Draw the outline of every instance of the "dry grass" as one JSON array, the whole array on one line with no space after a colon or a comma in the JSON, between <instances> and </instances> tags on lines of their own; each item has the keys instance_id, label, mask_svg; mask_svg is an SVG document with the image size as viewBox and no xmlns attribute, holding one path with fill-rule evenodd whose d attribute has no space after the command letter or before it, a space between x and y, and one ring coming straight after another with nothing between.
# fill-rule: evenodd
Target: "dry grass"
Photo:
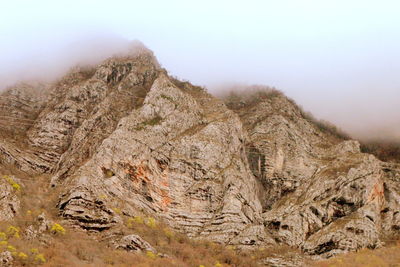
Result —
<instances>
[{"instance_id":1,"label":"dry grass","mask_svg":"<svg viewBox=\"0 0 400 267\"><path fill-rule=\"evenodd\" d=\"M400 241L398 241L397 244L387 247L374 250L364 249L357 252L347 254L335 257L331 259L326 260L315 263L313 266L318 267L400 267Z\"/></svg>"}]
</instances>

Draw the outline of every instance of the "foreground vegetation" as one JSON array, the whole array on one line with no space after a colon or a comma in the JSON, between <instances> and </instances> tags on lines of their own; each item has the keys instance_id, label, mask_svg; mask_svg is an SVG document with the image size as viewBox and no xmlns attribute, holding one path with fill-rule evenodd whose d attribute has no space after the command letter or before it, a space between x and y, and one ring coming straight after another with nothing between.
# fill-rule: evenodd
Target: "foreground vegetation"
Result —
<instances>
[{"instance_id":1,"label":"foreground vegetation","mask_svg":"<svg viewBox=\"0 0 400 267\"><path fill-rule=\"evenodd\" d=\"M393 244L386 247L374 250L366 249L360 250L360 251L338 256L324 261L321 261L315 264L315 267L400 267L400 241L398 241L397 244Z\"/></svg>"}]
</instances>

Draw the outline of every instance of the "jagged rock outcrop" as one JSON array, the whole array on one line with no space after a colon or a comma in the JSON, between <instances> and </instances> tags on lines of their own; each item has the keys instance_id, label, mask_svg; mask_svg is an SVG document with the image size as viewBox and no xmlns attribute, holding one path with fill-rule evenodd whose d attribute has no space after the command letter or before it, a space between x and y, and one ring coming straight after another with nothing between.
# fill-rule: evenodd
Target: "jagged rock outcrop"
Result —
<instances>
[{"instance_id":1,"label":"jagged rock outcrop","mask_svg":"<svg viewBox=\"0 0 400 267\"><path fill-rule=\"evenodd\" d=\"M87 69L73 73L57 83L53 89L49 102L27 134L30 145L35 149L42 159L48 162L49 168L55 169L56 174L53 180L62 179L69 174L84 161L89 159L103 139L113 132L119 120L131 111L139 106L160 69L151 52L143 48L143 50L137 51L132 55L122 59L110 59L96 69Z\"/></svg>"},{"instance_id":2,"label":"jagged rock outcrop","mask_svg":"<svg viewBox=\"0 0 400 267\"><path fill-rule=\"evenodd\" d=\"M4 165L13 166L22 171L30 171L35 170L38 172L43 172L48 170L47 166L32 153L27 149L26 142L26 132L35 122L39 114L44 107L47 98L48 86L41 84L36 84L32 85L26 84L20 84L6 89L0 93L0 164Z\"/></svg>"},{"instance_id":3,"label":"jagged rock outcrop","mask_svg":"<svg viewBox=\"0 0 400 267\"><path fill-rule=\"evenodd\" d=\"M20 187L15 178L8 176L0 176L0 221L8 221L12 219L16 215L20 208L20 200L17 194Z\"/></svg>"},{"instance_id":4,"label":"jagged rock outcrop","mask_svg":"<svg viewBox=\"0 0 400 267\"><path fill-rule=\"evenodd\" d=\"M341 252L352 251L365 247L375 248L381 245L380 237L382 233L384 222L394 219L385 228L395 227L395 210L399 208L396 191L399 184L393 169L386 169L386 173L392 177L391 182L385 178L381 162L371 155L361 153L359 143L355 141L342 141L322 131L291 101L280 93L267 94L264 99L253 105L242 105L234 109L239 115L249 135L249 141L247 145L247 153L250 165L254 174L262 183L266 192L263 199L264 212L263 216L266 229L276 242L301 248L306 252L314 255L331 256ZM385 211L389 214L384 219L381 214Z\"/></svg>"},{"instance_id":5,"label":"jagged rock outcrop","mask_svg":"<svg viewBox=\"0 0 400 267\"><path fill-rule=\"evenodd\" d=\"M7 251L0 253L0 265L4 267L6 267L13 266L13 262L14 260L12 256L11 252Z\"/></svg>"},{"instance_id":6,"label":"jagged rock outcrop","mask_svg":"<svg viewBox=\"0 0 400 267\"><path fill-rule=\"evenodd\" d=\"M47 88L44 95L35 99L19 87L1 95L11 94L19 100L11 105L16 118L30 120L29 125L16 129L16 136L10 136L10 128L0 128L0 165L11 166L28 173L50 173L52 187L61 188L58 203L59 216L73 224L91 232L105 232L123 223L125 217L144 213L161 219L174 229L194 238L204 238L240 248L250 248L278 243L300 248L306 253L328 257L340 253L366 247L380 247L383 233L400 233L400 166L393 164L383 163L371 155L361 153L358 142L342 140L320 129L294 102L277 92L262 94L250 104L226 105L200 88L171 77L159 66L151 51L139 46L130 56L109 59L98 66L75 70ZM11 219L19 205L11 186L1 180L0 218ZM146 250L147 245L134 236L118 237L122 248ZM31 113L24 109L28 101L34 101ZM32 228L29 233L33 236L41 229ZM21 145L14 137L23 138Z\"/></svg>"},{"instance_id":7,"label":"jagged rock outcrop","mask_svg":"<svg viewBox=\"0 0 400 267\"><path fill-rule=\"evenodd\" d=\"M114 247L117 249L122 249L128 251L144 252L149 251L155 253L156 253L156 250L147 242L137 235L132 234L123 237L119 240L115 242L114 243Z\"/></svg>"},{"instance_id":8,"label":"jagged rock outcrop","mask_svg":"<svg viewBox=\"0 0 400 267\"><path fill-rule=\"evenodd\" d=\"M355 250L364 247L375 247L379 244L380 216L384 200L383 183L379 163L373 156L353 153L347 153L341 157L332 159L332 163L316 172L311 179L304 183L294 192L281 199L273 205L272 209L264 214L265 222L271 233L276 239L289 245L301 247L306 251L312 254L334 253L340 251Z\"/></svg>"},{"instance_id":9,"label":"jagged rock outcrop","mask_svg":"<svg viewBox=\"0 0 400 267\"><path fill-rule=\"evenodd\" d=\"M300 255L295 254L291 255L284 255L284 256L277 254L273 254L262 260L261 261L260 263L267 266L274 267L293 267L306 266L308 265L304 262L304 258Z\"/></svg>"},{"instance_id":10,"label":"jagged rock outcrop","mask_svg":"<svg viewBox=\"0 0 400 267\"><path fill-rule=\"evenodd\" d=\"M382 163L382 170L384 174L384 196L385 200L383 208L381 212L382 220L382 225L383 235L387 237L391 237L395 234L398 234L400 231L400 164L390 163Z\"/></svg>"},{"instance_id":11,"label":"jagged rock outcrop","mask_svg":"<svg viewBox=\"0 0 400 267\"><path fill-rule=\"evenodd\" d=\"M163 217L171 226L194 237L200 236L227 243L232 240L241 245L250 245L263 242L264 231L254 231L254 239L234 239L246 228L261 227L261 207L258 196L259 185L252 175L245 161L244 138L239 119L220 102L199 89L191 88L178 88L166 75L161 74L154 82L141 107L119 121L117 129L100 145L96 154L73 175L68 178L64 184L71 192L60 205L64 214L69 213L68 217L79 221L79 214L89 214L95 210L101 213L105 206L93 206L88 203L98 202L111 208L121 205L120 201L125 200L121 208L125 214L135 215L135 211L142 210ZM75 212L74 204L69 204L77 193L91 196L96 199L90 201L86 198L80 198L81 206L89 205L90 210ZM106 226L110 221L104 221Z\"/></svg>"},{"instance_id":12,"label":"jagged rock outcrop","mask_svg":"<svg viewBox=\"0 0 400 267\"><path fill-rule=\"evenodd\" d=\"M2 134L7 133L10 135L17 135L25 132L34 122L38 115L45 105L46 99L47 86L43 84L18 84L18 85L5 89L0 95L0 126Z\"/></svg>"},{"instance_id":13,"label":"jagged rock outcrop","mask_svg":"<svg viewBox=\"0 0 400 267\"><path fill-rule=\"evenodd\" d=\"M334 145L337 141L323 133L309 121L303 117L303 113L295 104L282 94L273 91L259 97L265 96L257 103L246 106L235 110L242 120L245 129L249 137L247 148L248 159L254 175L263 183L266 192L263 196L263 206L265 210L270 209L273 204L288 193L292 192L306 180L312 176L320 166L324 164L322 157L325 153L325 149Z\"/></svg>"},{"instance_id":14,"label":"jagged rock outcrop","mask_svg":"<svg viewBox=\"0 0 400 267\"><path fill-rule=\"evenodd\" d=\"M44 213L40 214L39 214L33 224L29 225L25 230L24 233L24 237L28 240L35 240L40 241L40 242L45 244L49 244L51 239L49 235L50 235L51 229L54 224L55 223L48 219Z\"/></svg>"}]
</instances>

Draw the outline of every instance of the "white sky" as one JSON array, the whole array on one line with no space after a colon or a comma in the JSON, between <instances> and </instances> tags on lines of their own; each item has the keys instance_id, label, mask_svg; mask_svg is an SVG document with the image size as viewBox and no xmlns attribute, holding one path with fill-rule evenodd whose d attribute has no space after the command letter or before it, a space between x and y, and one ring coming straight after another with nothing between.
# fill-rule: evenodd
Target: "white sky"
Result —
<instances>
[{"instance_id":1,"label":"white sky","mask_svg":"<svg viewBox=\"0 0 400 267\"><path fill-rule=\"evenodd\" d=\"M0 80L0 85L13 82L17 79L37 77L41 78L61 73L80 60L92 60L99 56L107 56L125 47L127 40L138 39L154 51L161 64L174 75L200 85L206 85L211 90L221 83L242 83L271 85L280 89L318 117L332 121L352 133L359 135L368 135L400 137L400 1L316 0L246 0L158 1L144 0L138 1L66 0L0 0Z\"/></svg>"}]
</instances>

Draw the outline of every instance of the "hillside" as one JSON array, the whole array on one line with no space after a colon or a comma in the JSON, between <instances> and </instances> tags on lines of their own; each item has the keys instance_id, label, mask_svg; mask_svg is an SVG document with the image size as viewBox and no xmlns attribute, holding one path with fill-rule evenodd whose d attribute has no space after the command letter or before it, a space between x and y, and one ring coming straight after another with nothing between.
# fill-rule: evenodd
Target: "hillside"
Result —
<instances>
[{"instance_id":1,"label":"hillside","mask_svg":"<svg viewBox=\"0 0 400 267\"><path fill-rule=\"evenodd\" d=\"M268 90L253 92L243 98L235 96L219 99L211 95L204 89L171 77L158 63L152 52L140 45L128 56L111 58L96 66L76 69L52 85L17 85L2 92L0 110L0 171L2 184L0 202L0 260L4 265L91 266L300 266L351 251L383 247L389 236L399 235L400 226L400 166L394 163L383 162L372 155L361 152L359 143L313 120L294 103L280 92Z\"/></svg>"}]
</instances>

